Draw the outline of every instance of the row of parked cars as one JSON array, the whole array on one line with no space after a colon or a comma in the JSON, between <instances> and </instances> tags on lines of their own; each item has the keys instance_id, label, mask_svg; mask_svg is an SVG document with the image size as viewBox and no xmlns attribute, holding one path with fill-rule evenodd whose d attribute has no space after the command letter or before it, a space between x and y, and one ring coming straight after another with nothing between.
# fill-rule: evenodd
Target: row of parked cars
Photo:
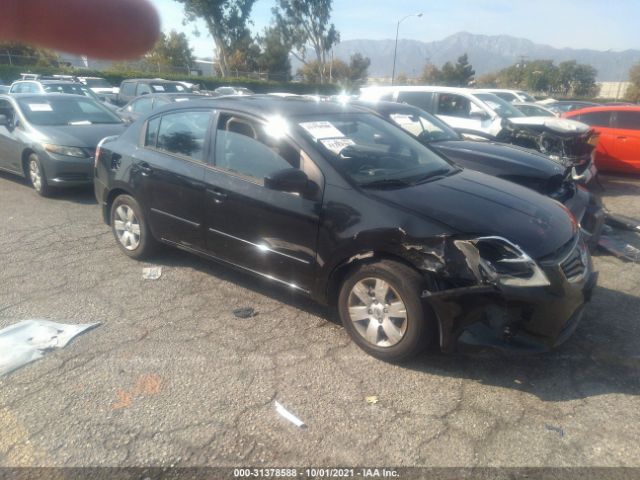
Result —
<instances>
[{"instance_id":1,"label":"row of parked cars","mask_svg":"<svg viewBox=\"0 0 640 480\"><path fill-rule=\"evenodd\" d=\"M468 91L433 90L429 102L417 107L397 90L383 92L391 98L372 98L373 91L364 90L360 98L345 103L285 94L211 97L182 93L151 92L132 101L150 100L152 108L138 113L130 125L102 103L86 96L33 93L0 95L0 168L28 177L37 192L46 196L57 186L92 183L103 215L123 253L138 260L152 255L158 244L167 244L238 268L335 307L344 326L356 343L375 357L395 361L405 359L434 342L447 352L464 345L486 345L507 350L538 352L562 343L575 330L598 279L588 250L596 244L605 217L600 201L585 188L596 172L593 162L597 136L586 124L561 119L533 120L522 116L500 117L501 128L488 132L448 122L463 105L453 95L470 100ZM478 102L508 114L509 106L493 94L476 93ZM495 124L496 118L477 119Z\"/></svg>"}]
</instances>

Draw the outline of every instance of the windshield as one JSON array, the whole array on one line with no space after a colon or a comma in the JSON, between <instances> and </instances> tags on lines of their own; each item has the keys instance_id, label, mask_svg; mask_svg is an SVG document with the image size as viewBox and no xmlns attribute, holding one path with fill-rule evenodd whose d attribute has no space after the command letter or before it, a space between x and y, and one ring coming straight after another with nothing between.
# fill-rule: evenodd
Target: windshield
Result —
<instances>
[{"instance_id":1,"label":"windshield","mask_svg":"<svg viewBox=\"0 0 640 480\"><path fill-rule=\"evenodd\" d=\"M114 88L104 79L86 79L85 81L86 85L90 88Z\"/></svg>"},{"instance_id":2,"label":"windshield","mask_svg":"<svg viewBox=\"0 0 640 480\"><path fill-rule=\"evenodd\" d=\"M452 173L457 169L413 138L377 116L369 114L347 113L343 114L321 115L298 120L299 131L318 146L319 151L344 175L360 186L367 187L409 184Z\"/></svg>"},{"instance_id":3,"label":"windshield","mask_svg":"<svg viewBox=\"0 0 640 480\"><path fill-rule=\"evenodd\" d=\"M505 101L493 94L485 93L478 93L474 95L487 105L501 117L504 118L522 117L525 115L518 110L509 103Z\"/></svg>"},{"instance_id":4,"label":"windshield","mask_svg":"<svg viewBox=\"0 0 640 480\"><path fill-rule=\"evenodd\" d=\"M443 122L434 117L424 114L404 112L389 113L390 120L415 137L423 143L428 143L441 141L460 140L459 135Z\"/></svg>"},{"instance_id":5,"label":"windshield","mask_svg":"<svg viewBox=\"0 0 640 480\"><path fill-rule=\"evenodd\" d=\"M83 85L74 83L61 83L59 84L44 84L43 88L46 93L54 93L73 94L77 95L88 96L86 89Z\"/></svg>"},{"instance_id":6,"label":"windshield","mask_svg":"<svg viewBox=\"0 0 640 480\"><path fill-rule=\"evenodd\" d=\"M532 102L536 102L536 100L534 97L523 91L519 91L518 94L520 96L526 100L523 101Z\"/></svg>"},{"instance_id":7,"label":"windshield","mask_svg":"<svg viewBox=\"0 0 640 480\"><path fill-rule=\"evenodd\" d=\"M190 92L192 90L183 85L175 83L152 83L151 87L154 93L181 93Z\"/></svg>"},{"instance_id":8,"label":"windshield","mask_svg":"<svg viewBox=\"0 0 640 480\"><path fill-rule=\"evenodd\" d=\"M52 96L50 97L33 97L18 100L22 113L32 125L48 126L77 125L106 124L118 124L122 122L119 118L100 104L88 98L65 96Z\"/></svg>"}]
</instances>

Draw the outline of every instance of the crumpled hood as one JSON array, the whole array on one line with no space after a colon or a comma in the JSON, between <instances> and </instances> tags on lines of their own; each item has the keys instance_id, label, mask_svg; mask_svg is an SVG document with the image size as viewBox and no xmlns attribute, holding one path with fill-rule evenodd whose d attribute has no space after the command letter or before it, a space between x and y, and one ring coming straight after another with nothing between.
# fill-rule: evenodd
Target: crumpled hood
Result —
<instances>
[{"instance_id":1,"label":"crumpled hood","mask_svg":"<svg viewBox=\"0 0 640 480\"><path fill-rule=\"evenodd\" d=\"M562 135L581 135L587 133L591 128L591 127L581 122L562 118L552 117L515 117L507 119L513 124L520 127L526 127L542 131L546 131Z\"/></svg>"},{"instance_id":2,"label":"crumpled hood","mask_svg":"<svg viewBox=\"0 0 640 480\"><path fill-rule=\"evenodd\" d=\"M503 237L518 245L533 258L540 258L553 253L569 241L576 232L577 226L565 208L557 202L519 185L477 172L464 170L456 174L437 180L399 189L371 189L366 191L375 197L413 211L418 214L443 223L463 234Z\"/></svg>"},{"instance_id":3,"label":"crumpled hood","mask_svg":"<svg viewBox=\"0 0 640 480\"><path fill-rule=\"evenodd\" d=\"M429 144L434 149L463 167L478 171L495 176L516 178L516 177L537 179L542 182L547 181L554 177L567 174L567 167L559 161L552 160L547 156L533 150L506 144L489 142L454 141L442 141Z\"/></svg>"},{"instance_id":4,"label":"crumpled hood","mask_svg":"<svg viewBox=\"0 0 640 480\"><path fill-rule=\"evenodd\" d=\"M128 127L124 124L97 124L94 125L47 126L37 127L37 131L41 134L42 141L56 145L71 146L95 150L100 140L107 136L118 135L122 134Z\"/></svg>"}]
</instances>

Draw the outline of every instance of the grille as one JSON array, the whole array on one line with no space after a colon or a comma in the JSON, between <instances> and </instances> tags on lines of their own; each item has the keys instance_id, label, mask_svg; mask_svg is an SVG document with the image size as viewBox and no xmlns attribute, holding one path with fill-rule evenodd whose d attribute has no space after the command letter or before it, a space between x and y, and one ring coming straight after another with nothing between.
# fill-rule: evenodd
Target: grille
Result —
<instances>
[{"instance_id":1,"label":"grille","mask_svg":"<svg viewBox=\"0 0 640 480\"><path fill-rule=\"evenodd\" d=\"M561 267L566 277L570 281L579 277L583 276L587 268L582 250L584 248L580 241L574 248L566 259L562 262Z\"/></svg>"}]
</instances>

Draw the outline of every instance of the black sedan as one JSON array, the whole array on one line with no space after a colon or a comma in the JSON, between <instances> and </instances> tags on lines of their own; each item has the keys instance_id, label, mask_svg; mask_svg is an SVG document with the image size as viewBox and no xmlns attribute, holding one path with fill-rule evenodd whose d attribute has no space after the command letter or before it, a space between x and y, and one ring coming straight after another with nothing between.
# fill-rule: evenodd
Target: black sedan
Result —
<instances>
[{"instance_id":1,"label":"black sedan","mask_svg":"<svg viewBox=\"0 0 640 480\"><path fill-rule=\"evenodd\" d=\"M95 173L95 193L121 252L136 260L150 255L158 241L227 264L337 307L343 325L360 348L379 358L396 361L412 356L436 339L444 351L454 351L459 344L480 344L527 351L542 351L560 343L574 331L596 282L590 256L572 214L557 202L514 183L455 166L390 123L362 108L296 98L253 96L187 102L166 107L136 122L120 138L106 139L98 149Z\"/></svg>"},{"instance_id":2,"label":"black sedan","mask_svg":"<svg viewBox=\"0 0 640 480\"><path fill-rule=\"evenodd\" d=\"M96 146L103 137L121 134L126 128L122 120L99 103L89 98L75 95L45 94L14 94L0 96L0 169L28 178L31 182L36 192L43 196L49 195L54 187L85 185L91 184L93 180L93 163Z\"/></svg>"},{"instance_id":3,"label":"black sedan","mask_svg":"<svg viewBox=\"0 0 640 480\"><path fill-rule=\"evenodd\" d=\"M117 114L127 122L133 122L141 116L146 115L154 110L170 104L174 102L180 102L189 101L195 99L202 99L203 95L188 93L159 93L157 94L149 94L137 97L121 108L117 109Z\"/></svg>"},{"instance_id":4,"label":"black sedan","mask_svg":"<svg viewBox=\"0 0 640 480\"><path fill-rule=\"evenodd\" d=\"M497 142L465 140L449 126L434 116L414 106L392 102L357 102L353 104L369 109L402 128L423 144L430 147L461 166L511 181L535 190L564 204L572 212L579 223L591 249L595 249L601 234L605 219L605 212L600 200L579 184L590 178L576 175L574 169L533 150Z\"/></svg>"}]
</instances>

